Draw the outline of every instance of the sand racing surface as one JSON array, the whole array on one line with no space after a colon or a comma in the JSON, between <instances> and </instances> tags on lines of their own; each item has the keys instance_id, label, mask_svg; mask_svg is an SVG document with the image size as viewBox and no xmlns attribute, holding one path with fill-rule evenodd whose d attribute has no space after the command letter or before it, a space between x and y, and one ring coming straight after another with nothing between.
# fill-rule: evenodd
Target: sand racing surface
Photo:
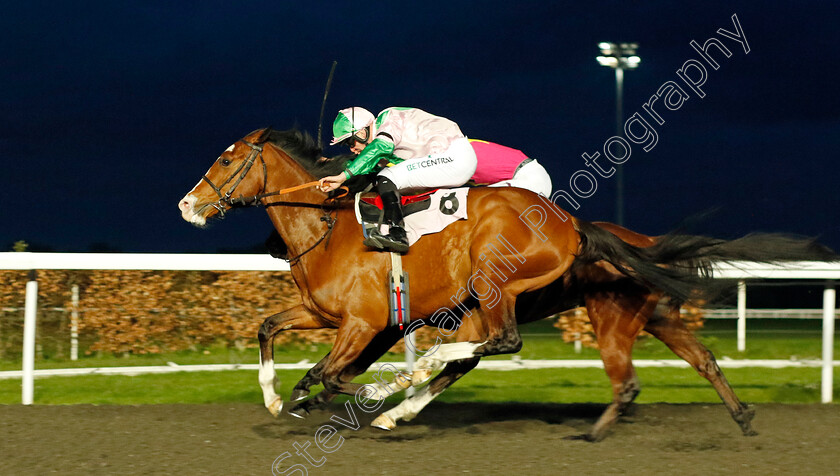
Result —
<instances>
[{"instance_id":1,"label":"sand racing surface","mask_svg":"<svg viewBox=\"0 0 840 476\"><path fill-rule=\"evenodd\" d=\"M226 405L62 406L0 406L0 474L272 474L273 463L275 474L336 474L346 475L499 474L733 474L824 474L840 472L840 406L758 404L754 426L760 435L745 438L722 405L695 404L687 405L657 404L637 405L633 415L623 417L604 442L594 443L566 438L587 431L604 405L459 403L430 405L420 416L389 433L367 426L376 414L367 414L354 407L359 429L346 428L338 420L352 427L354 418L341 403L301 420L285 414L274 420L261 405L230 404ZM329 454L316 447L316 437ZM288 451L287 459L276 460Z\"/></svg>"}]
</instances>

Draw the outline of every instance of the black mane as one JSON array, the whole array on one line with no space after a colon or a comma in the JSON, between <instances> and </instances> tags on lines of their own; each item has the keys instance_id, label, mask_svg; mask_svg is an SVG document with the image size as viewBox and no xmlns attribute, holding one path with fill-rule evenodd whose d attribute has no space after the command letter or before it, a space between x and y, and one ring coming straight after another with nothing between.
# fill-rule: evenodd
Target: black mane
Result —
<instances>
[{"instance_id":1,"label":"black mane","mask_svg":"<svg viewBox=\"0 0 840 476\"><path fill-rule=\"evenodd\" d=\"M321 178L337 174L343 171L346 163L352 156L341 156L321 161L323 151L321 147L309 133L294 128L282 131L267 128L260 137L260 143L268 142L284 151L307 171L316 178Z\"/></svg>"}]
</instances>

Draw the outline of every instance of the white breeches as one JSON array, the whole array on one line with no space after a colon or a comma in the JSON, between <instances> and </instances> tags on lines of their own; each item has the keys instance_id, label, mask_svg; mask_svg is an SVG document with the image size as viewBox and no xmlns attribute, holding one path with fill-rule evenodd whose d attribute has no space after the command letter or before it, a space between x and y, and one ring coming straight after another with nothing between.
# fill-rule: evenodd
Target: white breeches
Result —
<instances>
[{"instance_id":1,"label":"white breeches","mask_svg":"<svg viewBox=\"0 0 840 476\"><path fill-rule=\"evenodd\" d=\"M444 152L423 157L410 159L382 170L379 174L391 180L399 190L433 188L449 188L458 187L466 183L475 172L477 164L475 153L467 138L460 138L453 141L449 148Z\"/></svg>"},{"instance_id":2,"label":"white breeches","mask_svg":"<svg viewBox=\"0 0 840 476\"><path fill-rule=\"evenodd\" d=\"M533 160L519 168L511 179L499 182L489 185L489 187L500 187L507 186L523 188L547 197L551 197L552 189L551 178L543 166L539 164L536 160Z\"/></svg>"}]
</instances>

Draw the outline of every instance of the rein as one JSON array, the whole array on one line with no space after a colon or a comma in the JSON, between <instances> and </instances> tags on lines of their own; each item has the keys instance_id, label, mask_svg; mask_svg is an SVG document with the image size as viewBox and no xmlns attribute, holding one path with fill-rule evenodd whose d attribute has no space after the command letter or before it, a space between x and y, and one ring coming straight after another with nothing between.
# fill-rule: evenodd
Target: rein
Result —
<instances>
[{"instance_id":1,"label":"rein","mask_svg":"<svg viewBox=\"0 0 840 476\"><path fill-rule=\"evenodd\" d=\"M329 214L330 213L326 213L319 219L322 221L327 223L327 230L314 244L304 251L293 257L288 259L289 265L292 266L298 263L301 258L306 254L314 249L324 240L328 240L333 230L336 219Z\"/></svg>"},{"instance_id":2,"label":"rein","mask_svg":"<svg viewBox=\"0 0 840 476\"><path fill-rule=\"evenodd\" d=\"M233 206L248 206L252 205L256 206L256 202L266 197L281 195L308 188L319 184L318 180L276 191L246 197L242 197L230 199L229 203Z\"/></svg>"},{"instance_id":3,"label":"rein","mask_svg":"<svg viewBox=\"0 0 840 476\"><path fill-rule=\"evenodd\" d=\"M270 192L265 192L267 185L267 166L262 155L263 149L262 144L255 144L242 140L240 141L252 149L247 158L233 173L226 181L217 187L205 174L201 178L207 182L217 194L220 200L209 205L218 210L220 218L224 218L227 209L225 205L231 208L263 205L262 199L273 196L283 195L308 188L319 184L318 180ZM263 168L263 179L262 193L253 196L232 198L232 194L238 185L244 180L257 158L259 158ZM322 207L324 214L319 220L327 223L327 229L321 237L311 246L300 254L288 259L290 266L297 264L303 256L313 250L322 242L328 239L333 230L336 218L332 217L329 211ZM231 187L226 193L222 194L221 189L233 180L238 174L238 177ZM342 194L331 198L335 199L340 198L347 194L347 190L343 190ZM288 206L296 206L292 204L284 204Z\"/></svg>"}]
</instances>

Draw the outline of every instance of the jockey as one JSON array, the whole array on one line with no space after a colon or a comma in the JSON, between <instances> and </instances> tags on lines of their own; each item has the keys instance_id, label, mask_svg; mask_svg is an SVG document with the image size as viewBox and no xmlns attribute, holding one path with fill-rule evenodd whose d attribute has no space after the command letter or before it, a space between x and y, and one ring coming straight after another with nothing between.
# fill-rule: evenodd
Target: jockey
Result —
<instances>
[{"instance_id":1,"label":"jockey","mask_svg":"<svg viewBox=\"0 0 840 476\"><path fill-rule=\"evenodd\" d=\"M478 164L475 174L471 177L471 182L477 185L486 185L492 187L498 187L509 186L523 188L547 197L551 195L552 185L550 176L544 168L534 159L528 157L521 151L494 143L480 140L470 139L470 143L476 153Z\"/></svg>"},{"instance_id":2,"label":"jockey","mask_svg":"<svg viewBox=\"0 0 840 476\"><path fill-rule=\"evenodd\" d=\"M385 159L391 165L378 172L375 183L375 187L383 202L384 221L389 225L389 234L383 235L375 229L363 243L368 246L404 253L408 251L408 242L404 226L399 192L409 189L442 188L458 187L469 181L476 169L477 159L473 148L456 123L452 121L415 108L392 107L384 110L376 117L368 111L358 106L340 110L334 122L331 145L346 144L357 157L349 163L345 171L338 175L325 177L320 180L319 188L326 193L337 188L351 176L370 173Z\"/></svg>"}]
</instances>

